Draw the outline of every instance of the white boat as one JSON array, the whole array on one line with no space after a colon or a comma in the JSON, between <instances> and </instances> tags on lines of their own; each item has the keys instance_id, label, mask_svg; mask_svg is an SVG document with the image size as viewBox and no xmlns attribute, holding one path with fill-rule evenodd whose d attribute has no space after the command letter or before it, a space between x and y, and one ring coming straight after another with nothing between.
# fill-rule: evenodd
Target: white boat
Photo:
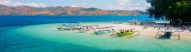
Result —
<instances>
[{"instance_id":1,"label":"white boat","mask_svg":"<svg viewBox=\"0 0 191 52\"><path fill-rule=\"evenodd\" d=\"M81 23L81 21L79 22L70 22L67 24L62 24L62 26L58 25L60 27L55 27L59 30L77 30L79 26L83 26L79 23Z\"/></svg>"}]
</instances>

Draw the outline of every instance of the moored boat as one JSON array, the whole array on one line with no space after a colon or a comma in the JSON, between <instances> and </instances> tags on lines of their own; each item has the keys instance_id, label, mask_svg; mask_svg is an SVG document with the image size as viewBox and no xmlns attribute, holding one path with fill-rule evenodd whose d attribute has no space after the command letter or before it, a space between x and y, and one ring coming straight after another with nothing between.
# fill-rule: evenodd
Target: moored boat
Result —
<instances>
[{"instance_id":1,"label":"moored boat","mask_svg":"<svg viewBox=\"0 0 191 52\"><path fill-rule=\"evenodd\" d=\"M99 31L94 30L94 33L97 35L107 34L112 32L113 31L107 30L97 30Z\"/></svg>"},{"instance_id":2,"label":"moored boat","mask_svg":"<svg viewBox=\"0 0 191 52\"><path fill-rule=\"evenodd\" d=\"M70 22L67 24L57 25L60 27L55 27L59 30L76 30L80 27L78 26L81 26L80 22L81 23L81 21L79 22Z\"/></svg>"},{"instance_id":3,"label":"moored boat","mask_svg":"<svg viewBox=\"0 0 191 52\"><path fill-rule=\"evenodd\" d=\"M121 29L120 32L116 32L119 37L130 35L130 38L132 34L134 34L135 30L134 32L134 28L128 28L126 29ZM139 33L138 34L140 33L137 31L135 31Z\"/></svg>"}]
</instances>

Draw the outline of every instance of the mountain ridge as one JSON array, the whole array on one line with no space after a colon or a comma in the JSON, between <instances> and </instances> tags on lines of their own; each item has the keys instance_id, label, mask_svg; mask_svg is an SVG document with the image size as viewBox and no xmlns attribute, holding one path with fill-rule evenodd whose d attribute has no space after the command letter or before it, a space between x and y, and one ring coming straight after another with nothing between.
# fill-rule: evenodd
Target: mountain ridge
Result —
<instances>
[{"instance_id":1,"label":"mountain ridge","mask_svg":"<svg viewBox=\"0 0 191 52\"><path fill-rule=\"evenodd\" d=\"M10 6L0 5L0 15L61 15L68 16L66 15L70 16L68 15L75 16L98 16L111 15L115 15L113 16L117 15L121 16L132 15L143 15L135 11L118 10L106 10L95 8L91 8L75 7L71 7L67 6L63 7L59 6L55 7L37 7L21 6L16 7Z\"/></svg>"}]
</instances>

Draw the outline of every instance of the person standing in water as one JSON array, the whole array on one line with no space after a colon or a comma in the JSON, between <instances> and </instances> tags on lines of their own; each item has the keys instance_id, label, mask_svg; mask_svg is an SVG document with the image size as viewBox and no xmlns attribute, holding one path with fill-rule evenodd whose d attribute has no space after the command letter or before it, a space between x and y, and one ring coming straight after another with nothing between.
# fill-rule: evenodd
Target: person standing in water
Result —
<instances>
[{"instance_id":1,"label":"person standing in water","mask_svg":"<svg viewBox=\"0 0 191 52\"><path fill-rule=\"evenodd\" d=\"M189 34L191 30L191 26L188 26Z\"/></svg>"},{"instance_id":2,"label":"person standing in water","mask_svg":"<svg viewBox=\"0 0 191 52\"><path fill-rule=\"evenodd\" d=\"M189 26L189 34L191 30L191 26Z\"/></svg>"},{"instance_id":3,"label":"person standing in water","mask_svg":"<svg viewBox=\"0 0 191 52\"><path fill-rule=\"evenodd\" d=\"M112 35L114 35L115 31L116 30L112 29Z\"/></svg>"},{"instance_id":4,"label":"person standing in water","mask_svg":"<svg viewBox=\"0 0 191 52\"><path fill-rule=\"evenodd\" d=\"M183 30L186 30L186 26L182 27L185 29Z\"/></svg>"},{"instance_id":5,"label":"person standing in water","mask_svg":"<svg viewBox=\"0 0 191 52\"><path fill-rule=\"evenodd\" d=\"M184 33L184 25L182 25L181 28Z\"/></svg>"},{"instance_id":6,"label":"person standing in water","mask_svg":"<svg viewBox=\"0 0 191 52\"><path fill-rule=\"evenodd\" d=\"M78 29L83 29L81 27Z\"/></svg>"},{"instance_id":7,"label":"person standing in water","mask_svg":"<svg viewBox=\"0 0 191 52\"><path fill-rule=\"evenodd\" d=\"M154 28L155 30L155 26L154 24Z\"/></svg>"},{"instance_id":8,"label":"person standing in water","mask_svg":"<svg viewBox=\"0 0 191 52\"><path fill-rule=\"evenodd\" d=\"M165 22L165 28L167 24Z\"/></svg>"}]
</instances>

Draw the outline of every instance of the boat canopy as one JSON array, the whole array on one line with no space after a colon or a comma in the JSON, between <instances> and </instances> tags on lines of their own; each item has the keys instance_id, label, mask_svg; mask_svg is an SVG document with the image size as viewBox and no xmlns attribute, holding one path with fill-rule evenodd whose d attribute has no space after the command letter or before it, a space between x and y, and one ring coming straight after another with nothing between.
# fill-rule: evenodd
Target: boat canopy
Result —
<instances>
[{"instance_id":1,"label":"boat canopy","mask_svg":"<svg viewBox=\"0 0 191 52\"><path fill-rule=\"evenodd\" d=\"M165 29L164 32L173 32L173 30L171 29Z\"/></svg>"},{"instance_id":2,"label":"boat canopy","mask_svg":"<svg viewBox=\"0 0 191 52\"><path fill-rule=\"evenodd\" d=\"M82 22L69 22L68 24L64 24L61 26L82 26L80 23Z\"/></svg>"}]
</instances>

